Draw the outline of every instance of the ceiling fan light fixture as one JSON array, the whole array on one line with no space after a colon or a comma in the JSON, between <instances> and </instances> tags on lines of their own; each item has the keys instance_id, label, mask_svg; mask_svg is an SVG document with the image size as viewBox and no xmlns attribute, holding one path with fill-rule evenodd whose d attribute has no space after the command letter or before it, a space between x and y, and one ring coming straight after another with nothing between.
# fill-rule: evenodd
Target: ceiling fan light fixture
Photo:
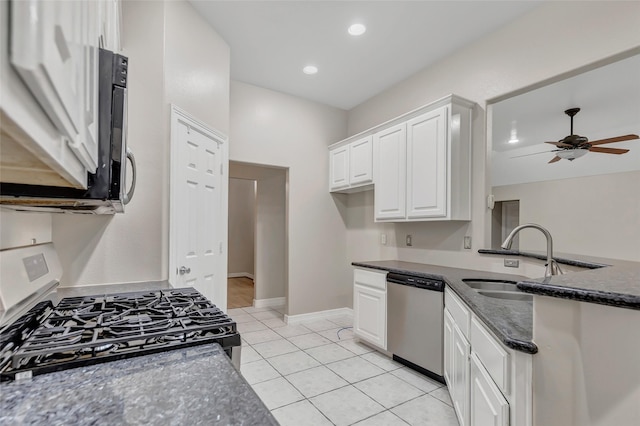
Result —
<instances>
[{"instance_id":1,"label":"ceiling fan light fixture","mask_svg":"<svg viewBox=\"0 0 640 426\"><path fill-rule=\"evenodd\" d=\"M557 156L563 159L568 159L566 160L572 161L585 155L588 151L588 149L567 149L569 150L565 150L557 152L556 153Z\"/></svg>"}]
</instances>

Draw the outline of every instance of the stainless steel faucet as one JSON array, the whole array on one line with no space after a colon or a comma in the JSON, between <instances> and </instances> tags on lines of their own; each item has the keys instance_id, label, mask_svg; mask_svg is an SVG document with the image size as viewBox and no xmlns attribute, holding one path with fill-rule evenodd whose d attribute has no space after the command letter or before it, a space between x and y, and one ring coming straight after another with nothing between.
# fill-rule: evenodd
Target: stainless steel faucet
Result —
<instances>
[{"instance_id":1,"label":"stainless steel faucet","mask_svg":"<svg viewBox=\"0 0 640 426\"><path fill-rule=\"evenodd\" d=\"M517 233L526 228L534 228L539 230L545 235L547 243L547 260L545 274L545 278L549 278L553 275L558 275L563 273L556 261L553 258L553 244L551 235L548 230L537 224L529 223L527 224L520 225L513 229L502 244L501 248L507 250L511 249L513 239Z\"/></svg>"}]
</instances>

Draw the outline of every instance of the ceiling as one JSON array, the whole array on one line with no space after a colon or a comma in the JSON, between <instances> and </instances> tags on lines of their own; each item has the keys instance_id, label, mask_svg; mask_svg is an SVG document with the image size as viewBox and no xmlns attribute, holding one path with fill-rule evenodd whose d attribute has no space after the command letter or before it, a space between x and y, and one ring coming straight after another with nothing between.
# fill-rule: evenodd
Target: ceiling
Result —
<instances>
[{"instance_id":1,"label":"ceiling","mask_svg":"<svg viewBox=\"0 0 640 426\"><path fill-rule=\"evenodd\" d=\"M484 35L494 31L535 7L540 1L218 1L190 0L193 5L228 43L231 51L231 78L348 110ZM347 34L348 26L357 22L367 26L366 34L356 37ZM307 65L316 65L320 71L311 77L303 73L302 68Z\"/></svg>"},{"instance_id":2,"label":"ceiling","mask_svg":"<svg viewBox=\"0 0 640 426\"><path fill-rule=\"evenodd\" d=\"M580 111L574 118L574 133L596 140L640 131L640 54L600 67L493 104L492 109L492 149L496 151L516 150L529 146L536 146L540 152L554 147L542 144L546 141L557 141L570 134L570 119L564 112L567 108L580 107ZM520 142L513 144L507 143L514 128Z\"/></svg>"},{"instance_id":3,"label":"ceiling","mask_svg":"<svg viewBox=\"0 0 640 426\"><path fill-rule=\"evenodd\" d=\"M559 140L570 134L570 119L564 112L567 108L580 107L580 111L574 118L574 133L586 137L591 141L628 134L640 134L640 58L639 49L635 49L635 55L573 76L519 95L501 101L491 105L491 166L492 186L606 174L640 170L640 139L608 144L604 147L629 149L630 151L622 155L590 153L573 161L562 160L556 163L547 164L555 156L554 147L543 142ZM508 144L513 129L519 142Z\"/></svg>"}]
</instances>

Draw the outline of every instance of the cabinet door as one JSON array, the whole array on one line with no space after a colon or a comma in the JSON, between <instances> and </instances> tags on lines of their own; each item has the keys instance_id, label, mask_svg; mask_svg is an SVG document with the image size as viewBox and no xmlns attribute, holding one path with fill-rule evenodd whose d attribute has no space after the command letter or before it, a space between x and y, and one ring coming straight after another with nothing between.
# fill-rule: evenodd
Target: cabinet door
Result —
<instances>
[{"instance_id":1,"label":"cabinet door","mask_svg":"<svg viewBox=\"0 0 640 426\"><path fill-rule=\"evenodd\" d=\"M471 354L470 362L471 366L470 413L470 426L507 426L509 423L509 404L493 382L475 354Z\"/></svg>"},{"instance_id":2,"label":"cabinet door","mask_svg":"<svg viewBox=\"0 0 640 426\"><path fill-rule=\"evenodd\" d=\"M406 125L404 123L384 130L374 135L374 173L375 179L374 196L375 220L404 219L406 215Z\"/></svg>"},{"instance_id":3,"label":"cabinet door","mask_svg":"<svg viewBox=\"0 0 640 426\"><path fill-rule=\"evenodd\" d=\"M330 191L347 187L349 186L349 146L347 145L331 150L329 153L330 169Z\"/></svg>"},{"instance_id":4,"label":"cabinet door","mask_svg":"<svg viewBox=\"0 0 640 426\"><path fill-rule=\"evenodd\" d=\"M386 292L381 290L364 286L358 284L354 284L354 334L359 337L381 348L386 350Z\"/></svg>"},{"instance_id":5,"label":"cabinet door","mask_svg":"<svg viewBox=\"0 0 640 426\"><path fill-rule=\"evenodd\" d=\"M469 425L469 386L470 382L469 371L469 365L470 345L458 327L454 325L453 329L452 356L452 385L451 395L454 408L461 426L465 426Z\"/></svg>"},{"instance_id":6,"label":"cabinet door","mask_svg":"<svg viewBox=\"0 0 640 426\"><path fill-rule=\"evenodd\" d=\"M444 377L450 393L452 392L453 380L452 381L453 373L453 343L454 321L451 315L446 308L444 311L444 346L443 350L444 356Z\"/></svg>"},{"instance_id":7,"label":"cabinet door","mask_svg":"<svg viewBox=\"0 0 640 426\"><path fill-rule=\"evenodd\" d=\"M447 161L447 107L442 107L407 121L407 217L411 219L447 216L447 174L448 170Z\"/></svg>"},{"instance_id":8,"label":"cabinet door","mask_svg":"<svg viewBox=\"0 0 640 426\"><path fill-rule=\"evenodd\" d=\"M102 46L106 49L117 53L121 51L120 44L121 12L121 0L100 0L100 16L100 37Z\"/></svg>"},{"instance_id":9,"label":"cabinet door","mask_svg":"<svg viewBox=\"0 0 640 426\"><path fill-rule=\"evenodd\" d=\"M349 179L351 186L372 182L373 176L373 139L372 136L353 142L349 146L349 165Z\"/></svg>"},{"instance_id":10,"label":"cabinet door","mask_svg":"<svg viewBox=\"0 0 640 426\"><path fill-rule=\"evenodd\" d=\"M97 52L87 48L97 46L98 9L94 2L61 1L21 1L12 3L11 61L45 112L87 170L94 171L97 166L97 110ZM95 139L87 143L87 136ZM91 103L85 107L88 98ZM94 126L88 130L87 124ZM92 89L92 93L85 92Z\"/></svg>"}]
</instances>

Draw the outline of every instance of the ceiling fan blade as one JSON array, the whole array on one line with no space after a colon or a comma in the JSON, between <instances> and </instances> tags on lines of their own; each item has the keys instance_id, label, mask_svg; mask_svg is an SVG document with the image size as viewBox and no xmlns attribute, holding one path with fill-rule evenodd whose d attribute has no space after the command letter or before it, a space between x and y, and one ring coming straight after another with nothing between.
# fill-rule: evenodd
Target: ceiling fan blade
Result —
<instances>
[{"instance_id":1,"label":"ceiling fan blade","mask_svg":"<svg viewBox=\"0 0 640 426\"><path fill-rule=\"evenodd\" d=\"M557 162L557 161L561 160L561 158L557 156L556 155L553 159L548 162L548 164Z\"/></svg>"},{"instance_id":2,"label":"ceiling fan blade","mask_svg":"<svg viewBox=\"0 0 640 426\"><path fill-rule=\"evenodd\" d=\"M556 142L546 141L548 142L543 142L545 143L554 145L558 147L571 148L573 148L573 145L567 144L560 142Z\"/></svg>"},{"instance_id":3,"label":"ceiling fan blade","mask_svg":"<svg viewBox=\"0 0 640 426\"><path fill-rule=\"evenodd\" d=\"M554 152L558 150L553 150L551 151L545 151L533 153L521 155L509 157L510 159L524 157L536 155L541 154L549 153L550 152Z\"/></svg>"},{"instance_id":4,"label":"ceiling fan blade","mask_svg":"<svg viewBox=\"0 0 640 426\"><path fill-rule=\"evenodd\" d=\"M612 154L623 154L629 151L629 149L610 148L602 147L593 147L589 148L589 151L594 152Z\"/></svg>"},{"instance_id":5,"label":"ceiling fan blade","mask_svg":"<svg viewBox=\"0 0 640 426\"><path fill-rule=\"evenodd\" d=\"M638 139L640 138L638 135L632 134L627 134L629 135L624 135L610 138L593 141L590 141L589 144L593 146L595 145L599 145L611 143L624 141Z\"/></svg>"}]
</instances>

